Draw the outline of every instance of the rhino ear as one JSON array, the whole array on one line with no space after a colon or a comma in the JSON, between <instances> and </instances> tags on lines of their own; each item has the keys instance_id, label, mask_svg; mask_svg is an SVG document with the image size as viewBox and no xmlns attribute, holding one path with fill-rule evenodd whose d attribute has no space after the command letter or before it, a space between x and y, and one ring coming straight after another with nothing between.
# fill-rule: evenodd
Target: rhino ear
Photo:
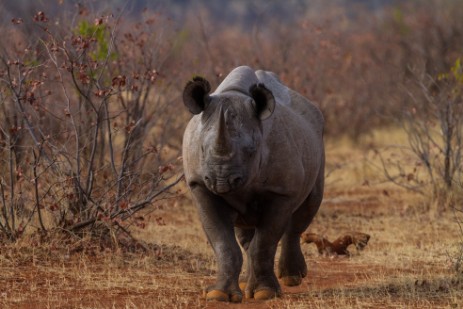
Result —
<instances>
[{"instance_id":1,"label":"rhino ear","mask_svg":"<svg viewBox=\"0 0 463 309\"><path fill-rule=\"evenodd\" d=\"M255 84L250 87L249 92L251 96L255 102L255 106L257 115L261 120L265 120L273 114L275 107L275 100L272 92L263 84L259 83L260 84Z\"/></svg>"},{"instance_id":2,"label":"rhino ear","mask_svg":"<svg viewBox=\"0 0 463 309\"><path fill-rule=\"evenodd\" d=\"M202 77L197 76L187 83L184 89L183 94L183 101L185 105L189 110L193 114L199 114L204 110L209 99L209 93L211 89L210 85L208 81Z\"/></svg>"}]
</instances>

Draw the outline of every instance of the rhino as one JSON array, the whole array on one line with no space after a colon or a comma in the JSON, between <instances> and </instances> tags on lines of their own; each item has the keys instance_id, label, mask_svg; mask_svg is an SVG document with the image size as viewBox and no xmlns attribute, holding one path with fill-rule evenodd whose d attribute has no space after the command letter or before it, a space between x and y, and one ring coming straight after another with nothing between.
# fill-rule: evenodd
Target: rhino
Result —
<instances>
[{"instance_id":1,"label":"rhino","mask_svg":"<svg viewBox=\"0 0 463 309\"><path fill-rule=\"evenodd\" d=\"M283 284L289 286L299 285L307 273L307 267L300 246L300 236L307 228L317 212L322 201L324 186L324 145L323 141L324 119L320 110L306 98L282 84L276 74L261 70L256 71L246 66L240 66L231 71L212 94L210 84L204 77L196 76L186 84L183 93L183 103L193 115L184 132L182 153L185 179L198 210L201 223L215 254L218 267L216 283L205 290L206 300L241 302L244 290L246 298L265 300L281 296L281 287L274 271L275 255L281 239L281 251L277 271L278 276ZM246 271L240 277L243 261L240 245L247 256Z\"/></svg>"}]
</instances>

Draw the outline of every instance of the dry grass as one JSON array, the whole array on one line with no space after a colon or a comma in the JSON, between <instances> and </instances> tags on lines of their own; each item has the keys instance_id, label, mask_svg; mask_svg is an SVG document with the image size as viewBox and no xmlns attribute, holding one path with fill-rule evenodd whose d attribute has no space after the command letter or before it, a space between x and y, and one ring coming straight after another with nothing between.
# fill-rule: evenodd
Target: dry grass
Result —
<instances>
[{"instance_id":1,"label":"dry grass","mask_svg":"<svg viewBox=\"0 0 463 309\"><path fill-rule=\"evenodd\" d=\"M201 289L214 280L215 264L212 252L201 229L195 209L186 197L167 201L150 214L151 222L145 229L136 231L135 236L152 245L148 251L127 252L119 249L108 250L86 240L63 247L58 241L39 242L33 238L0 248L0 308L241 308L404 308L457 308L463 306L463 278L458 276L452 268L452 257L462 236L452 212L432 214L424 208L425 201L411 193L385 182L381 173L370 163L375 161L374 154L347 141L336 140L327 142L327 158L329 174L324 204L309 230L333 239L351 230L371 234L371 239L364 251L357 252L351 247L352 257L324 257L319 255L314 244L302 245L309 267L309 275L299 287L285 288L283 298L262 303L247 300L241 305L206 303L201 297ZM370 142L382 143L375 133Z\"/></svg>"}]
</instances>

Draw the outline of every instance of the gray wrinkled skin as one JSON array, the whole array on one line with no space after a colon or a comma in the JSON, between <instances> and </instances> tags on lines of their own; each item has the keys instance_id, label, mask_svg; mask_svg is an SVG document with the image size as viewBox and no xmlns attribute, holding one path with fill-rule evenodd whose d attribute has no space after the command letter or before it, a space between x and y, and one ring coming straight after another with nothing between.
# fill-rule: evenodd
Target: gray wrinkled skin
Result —
<instances>
[{"instance_id":1,"label":"gray wrinkled skin","mask_svg":"<svg viewBox=\"0 0 463 309\"><path fill-rule=\"evenodd\" d=\"M267 290L277 295L282 292L274 272L274 260L278 242L282 240L282 249L278 267L278 275L286 285L297 285L308 272L300 246L300 236L306 229L317 212L323 196L324 176L323 116L318 108L301 95L283 85L272 72L254 71L244 65L233 70L212 95L208 82L201 78L196 78L185 86L183 97L186 107L194 114L185 131L183 142L183 157L185 177L199 211L199 216L208 239L214 250L218 264L217 282L208 291L221 291L229 295L241 295L238 281L246 281L246 296L253 297L258 291ZM248 260L245 275L239 278L243 261L239 243L247 254Z\"/></svg>"}]
</instances>

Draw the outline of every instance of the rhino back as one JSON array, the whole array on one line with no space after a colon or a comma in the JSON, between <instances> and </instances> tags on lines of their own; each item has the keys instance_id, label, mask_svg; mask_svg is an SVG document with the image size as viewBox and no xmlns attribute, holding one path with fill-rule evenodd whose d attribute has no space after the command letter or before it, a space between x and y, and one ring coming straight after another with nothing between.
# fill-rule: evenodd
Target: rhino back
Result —
<instances>
[{"instance_id":1,"label":"rhino back","mask_svg":"<svg viewBox=\"0 0 463 309\"><path fill-rule=\"evenodd\" d=\"M267 71L257 70L256 75L260 83L263 83L267 88L271 90L275 98L277 104L287 106L297 115L299 115L309 123L317 133L323 134L324 119L320 110L311 102L303 96L281 83L278 77L275 73Z\"/></svg>"},{"instance_id":2,"label":"rhino back","mask_svg":"<svg viewBox=\"0 0 463 309\"><path fill-rule=\"evenodd\" d=\"M240 66L231 71L227 76L216 89L213 94L218 94L231 91L237 91L244 94L249 95L249 88L253 85L259 82L259 81L255 73L250 67L246 66Z\"/></svg>"},{"instance_id":3,"label":"rhino back","mask_svg":"<svg viewBox=\"0 0 463 309\"><path fill-rule=\"evenodd\" d=\"M256 75L260 83L262 83L271 91L274 96L276 103L286 105L290 104L291 98L290 93L290 89L283 84L281 82L275 73L267 71L257 70Z\"/></svg>"},{"instance_id":4,"label":"rhino back","mask_svg":"<svg viewBox=\"0 0 463 309\"><path fill-rule=\"evenodd\" d=\"M289 91L290 97L290 107L293 112L303 118L309 124L311 128L315 131L316 135L321 137L323 135L324 125L325 121L322 113L319 108L310 101L301 95L297 92L290 89Z\"/></svg>"}]
</instances>

